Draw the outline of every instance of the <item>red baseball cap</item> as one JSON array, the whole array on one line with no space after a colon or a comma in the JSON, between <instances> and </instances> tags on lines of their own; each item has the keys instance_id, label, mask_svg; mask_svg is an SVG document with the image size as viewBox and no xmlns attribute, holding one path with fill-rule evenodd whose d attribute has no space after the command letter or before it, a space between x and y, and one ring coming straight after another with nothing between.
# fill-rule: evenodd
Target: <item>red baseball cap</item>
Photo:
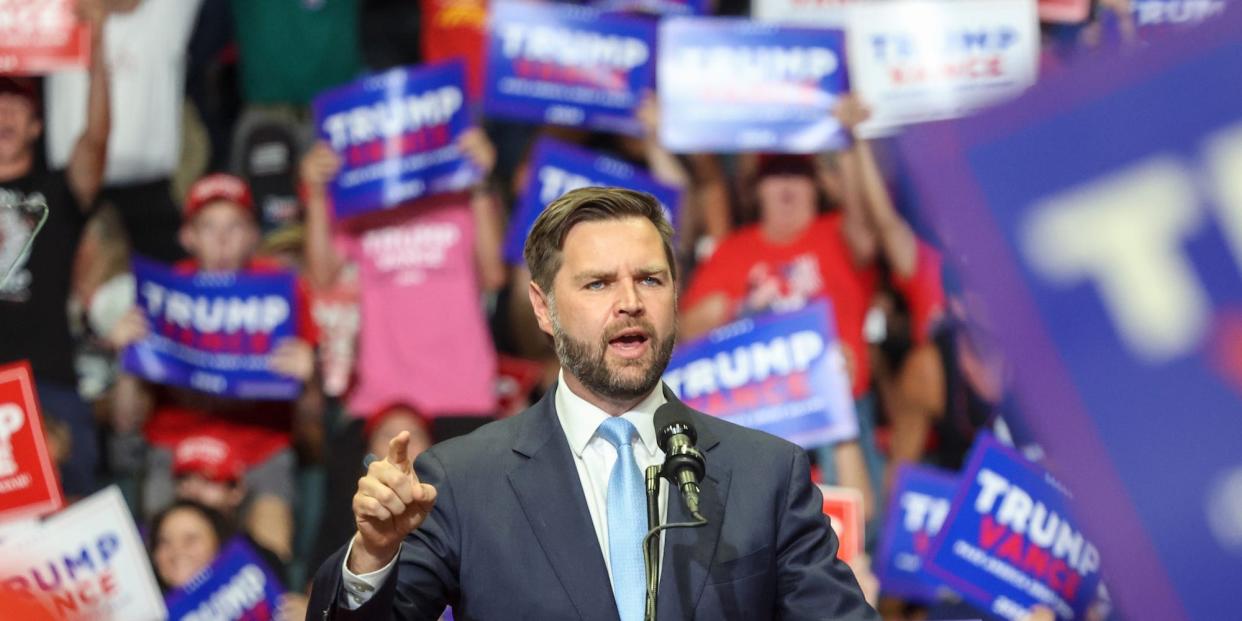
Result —
<instances>
[{"instance_id":1,"label":"red baseball cap","mask_svg":"<svg viewBox=\"0 0 1242 621\"><path fill-rule=\"evenodd\" d=\"M32 107L38 109L38 93L35 84L31 79L25 78L6 76L0 76L0 95L15 95L27 99Z\"/></svg>"},{"instance_id":2,"label":"red baseball cap","mask_svg":"<svg viewBox=\"0 0 1242 621\"><path fill-rule=\"evenodd\" d=\"M177 444L174 452L173 475L179 477L196 474L215 482L226 483L235 483L240 481L245 471L245 464L233 451L227 443L212 436L189 436Z\"/></svg>"},{"instance_id":3,"label":"red baseball cap","mask_svg":"<svg viewBox=\"0 0 1242 621\"><path fill-rule=\"evenodd\" d=\"M404 401L398 401L387 404L365 420L363 433L365 438L370 438L382 423L399 412L405 411L410 413L424 432L430 434L430 426L426 417L416 408Z\"/></svg>"},{"instance_id":4,"label":"red baseball cap","mask_svg":"<svg viewBox=\"0 0 1242 621\"><path fill-rule=\"evenodd\" d=\"M218 201L228 201L241 207L254 216L254 205L251 191L245 180L234 175L222 173L216 173L201 178L192 184L189 190L184 210L183 218L187 221L193 218L203 207Z\"/></svg>"},{"instance_id":5,"label":"red baseball cap","mask_svg":"<svg viewBox=\"0 0 1242 621\"><path fill-rule=\"evenodd\" d=\"M753 180L757 182L768 175L797 175L806 176L814 179L818 176L814 156L805 154L788 154L766 153L758 156Z\"/></svg>"}]
</instances>

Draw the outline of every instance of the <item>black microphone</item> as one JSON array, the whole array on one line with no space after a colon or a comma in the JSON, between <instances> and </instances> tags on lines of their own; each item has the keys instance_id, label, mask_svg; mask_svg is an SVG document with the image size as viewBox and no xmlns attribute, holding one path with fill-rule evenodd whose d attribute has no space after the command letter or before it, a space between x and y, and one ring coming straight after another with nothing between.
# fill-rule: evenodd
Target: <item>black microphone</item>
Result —
<instances>
[{"instance_id":1,"label":"black microphone","mask_svg":"<svg viewBox=\"0 0 1242 621\"><path fill-rule=\"evenodd\" d=\"M657 444L666 455L661 474L679 488L684 502L691 515L696 519L704 520L699 511L699 484L705 472L705 462L703 454L695 448L697 434L691 422L690 414L683 404L670 402L660 406L654 416L654 425L657 432Z\"/></svg>"}]
</instances>

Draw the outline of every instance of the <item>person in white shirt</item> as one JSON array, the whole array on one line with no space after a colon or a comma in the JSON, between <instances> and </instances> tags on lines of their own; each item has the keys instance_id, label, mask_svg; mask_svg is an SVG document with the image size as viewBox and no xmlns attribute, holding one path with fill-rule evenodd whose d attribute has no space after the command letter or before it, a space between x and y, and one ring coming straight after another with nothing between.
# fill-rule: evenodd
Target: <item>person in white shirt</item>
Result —
<instances>
[{"instance_id":1,"label":"person in white shirt","mask_svg":"<svg viewBox=\"0 0 1242 621\"><path fill-rule=\"evenodd\" d=\"M428 449L412 470L407 458L408 434L392 439L386 458L371 463L352 501L358 535L319 569L307 615L316 619L436 619L449 604L458 619L643 619L645 577L641 541L648 528L641 470L665 458L656 441L655 410L669 402L693 422L706 463L699 504L706 526L665 532L658 598L659 619L879 618L867 604L850 569L836 558L838 542L822 512L822 498L811 481L806 453L786 441L689 410L660 381L675 343L676 271L671 243L673 232L656 200L648 194L615 188L585 188L567 193L540 214L526 242L525 259L533 278L528 292L541 330L551 336L562 368L559 381L538 404L519 414ZM661 512L666 523L691 521L689 509L662 490Z\"/></svg>"},{"instance_id":2,"label":"person in white shirt","mask_svg":"<svg viewBox=\"0 0 1242 621\"><path fill-rule=\"evenodd\" d=\"M131 241L141 253L170 261L181 257L176 245L176 231L181 220L170 195L170 180L181 159L182 116L187 62L187 47L202 0L102 0L109 12L104 25L105 41L102 50L111 83L110 96L112 120L104 178L104 198L118 204ZM52 73L46 77L44 108L47 162L52 169L64 167L87 120L88 71L81 69Z\"/></svg>"}]
</instances>

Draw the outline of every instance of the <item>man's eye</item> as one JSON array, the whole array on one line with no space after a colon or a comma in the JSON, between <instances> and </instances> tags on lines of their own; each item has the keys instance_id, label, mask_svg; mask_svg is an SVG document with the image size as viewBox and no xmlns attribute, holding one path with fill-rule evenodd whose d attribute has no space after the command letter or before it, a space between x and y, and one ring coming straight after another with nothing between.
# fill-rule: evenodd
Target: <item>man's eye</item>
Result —
<instances>
[{"instance_id":1,"label":"man's eye","mask_svg":"<svg viewBox=\"0 0 1242 621\"><path fill-rule=\"evenodd\" d=\"M588 283L585 288L589 290L602 290L606 284L602 281L593 281Z\"/></svg>"},{"instance_id":2,"label":"man's eye","mask_svg":"<svg viewBox=\"0 0 1242 621\"><path fill-rule=\"evenodd\" d=\"M652 286L658 286L664 283L660 278L653 276L647 276L642 281L643 283Z\"/></svg>"}]
</instances>

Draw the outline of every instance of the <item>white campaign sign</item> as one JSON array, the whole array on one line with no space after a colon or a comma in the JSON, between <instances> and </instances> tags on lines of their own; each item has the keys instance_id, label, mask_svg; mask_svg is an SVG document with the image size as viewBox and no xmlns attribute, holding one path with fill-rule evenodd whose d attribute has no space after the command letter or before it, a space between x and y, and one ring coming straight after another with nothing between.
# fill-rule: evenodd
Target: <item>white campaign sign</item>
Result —
<instances>
[{"instance_id":1,"label":"white campaign sign","mask_svg":"<svg viewBox=\"0 0 1242 621\"><path fill-rule=\"evenodd\" d=\"M85 620L149 621L166 618L167 613L144 547L129 511L118 488L111 486L6 539L0 547L0 589L26 593L38 599L56 618L68 621Z\"/></svg>"},{"instance_id":2,"label":"white campaign sign","mask_svg":"<svg viewBox=\"0 0 1242 621\"><path fill-rule=\"evenodd\" d=\"M852 89L872 108L872 119L860 128L863 136L889 135L902 125L963 116L985 106L1016 96L1036 81L1038 67L1039 33L1035 0L876 0L850 3L847 7L847 44Z\"/></svg>"},{"instance_id":3,"label":"white campaign sign","mask_svg":"<svg viewBox=\"0 0 1242 621\"><path fill-rule=\"evenodd\" d=\"M846 24L846 14L847 0L752 0L752 16L755 21L797 25L807 25L834 28L844 28Z\"/></svg>"}]
</instances>

